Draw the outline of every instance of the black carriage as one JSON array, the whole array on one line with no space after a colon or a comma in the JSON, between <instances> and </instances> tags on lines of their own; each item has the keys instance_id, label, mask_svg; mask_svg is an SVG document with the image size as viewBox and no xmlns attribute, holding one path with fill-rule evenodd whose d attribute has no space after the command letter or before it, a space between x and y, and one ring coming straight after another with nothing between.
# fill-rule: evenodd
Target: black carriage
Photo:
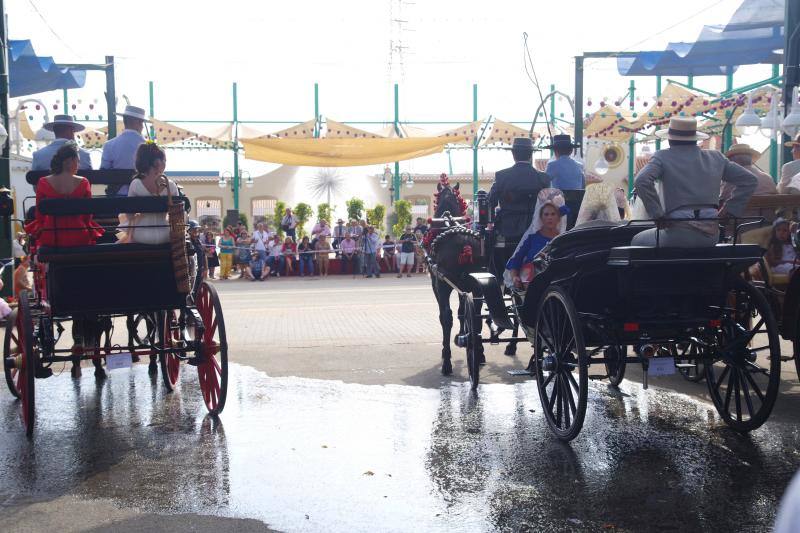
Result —
<instances>
[{"instance_id":1,"label":"black carriage","mask_svg":"<svg viewBox=\"0 0 800 533\"><path fill-rule=\"evenodd\" d=\"M134 244L100 244L78 247L34 247L32 266L35 280L34 289L18 295L18 305L8 321L4 342L4 370L11 393L21 401L23 419L28 435L32 434L35 420L35 379L50 377L53 363L68 363L79 359L132 360L140 358L157 358L165 386L170 392L177 386L182 361L196 367L204 402L211 415L219 414L225 406L228 377L227 342L222 308L215 288L206 281L201 285L194 301L178 288L170 243L154 245ZM116 220L118 213L167 213L169 206L167 197L126 198L96 198L87 199L54 199L42 201L37 208L43 214L56 217L90 214L101 220ZM76 354L71 348L57 347L67 323L78 321L94 325L94 350ZM127 330L127 342L117 342L113 337L114 323L123 319ZM103 182L103 171L95 171L93 183Z\"/></svg>"}]
</instances>

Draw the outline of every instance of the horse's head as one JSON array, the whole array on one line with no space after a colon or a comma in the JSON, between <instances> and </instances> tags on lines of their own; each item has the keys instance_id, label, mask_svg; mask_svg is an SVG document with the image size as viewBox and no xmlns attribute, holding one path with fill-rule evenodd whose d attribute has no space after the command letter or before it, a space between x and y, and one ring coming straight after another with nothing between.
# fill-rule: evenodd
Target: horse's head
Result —
<instances>
[{"instance_id":1,"label":"horse's head","mask_svg":"<svg viewBox=\"0 0 800 533\"><path fill-rule=\"evenodd\" d=\"M457 183L452 187L448 184L438 183L437 188L438 192L436 208L434 216L439 219L445 212L449 212L451 216L456 217L464 215L464 210L458 195L459 191L459 184Z\"/></svg>"}]
</instances>

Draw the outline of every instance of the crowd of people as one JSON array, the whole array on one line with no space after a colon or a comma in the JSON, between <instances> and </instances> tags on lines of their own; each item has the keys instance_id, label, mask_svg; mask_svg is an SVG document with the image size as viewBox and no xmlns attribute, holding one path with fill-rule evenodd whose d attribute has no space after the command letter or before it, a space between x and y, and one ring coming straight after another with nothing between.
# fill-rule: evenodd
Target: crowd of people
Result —
<instances>
[{"instance_id":1,"label":"crowd of people","mask_svg":"<svg viewBox=\"0 0 800 533\"><path fill-rule=\"evenodd\" d=\"M428 229L423 218L418 218L415 226L408 225L397 240L387 233L382 239L377 229L363 220L350 219L347 223L341 218L332 226L324 219L318 220L309 235L303 235L298 241L298 220L289 207L275 229L265 222L258 222L251 233L242 221L235 226L227 226L219 237L211 231L202 232L201 240L207 266L207 274L210 279L264 281L271 277L292 276L326 278L331 272L331 261L338 261L337 273L376 279L387 273L402 277L411 277L413 273L426 273L427 267L421 243Z\"/></svg>"}]
</instances>

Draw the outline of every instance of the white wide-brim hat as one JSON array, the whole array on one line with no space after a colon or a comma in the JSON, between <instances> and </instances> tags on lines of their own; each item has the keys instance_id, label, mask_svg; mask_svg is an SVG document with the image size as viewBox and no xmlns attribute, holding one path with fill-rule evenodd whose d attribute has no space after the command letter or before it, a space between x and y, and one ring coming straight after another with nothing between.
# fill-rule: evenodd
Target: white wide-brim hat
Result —
<instances>
[{"instance_id":1,"label":"white wide-brim hat","mask_svg":"<svg viewBox=\"0 0 800 533\"><path fill-rule=\"evenodd\" d=\"M656 130L655 135L662 139L681 141L695 141L707 139L709 137L707 134L697 131L697 120L692 117L673 117L670 120L668 129Z\"/></svg>"},{"instance_id":2,"label":"white wide-brim hat","mask_svg":"<svg viewBox=\"0 0 800 533\"><path fill-rule=\"evenodd\" d=\"M126 105L123 111L116 112L118 116L126 116L137 119L147 122L150 122L149 118L146 115L144 109L136 106Z\"/></svg>"},{"instance_id":3,"label":"white wide-brim hat","mask_svg":"<svg viewBox=\"0 0 800 533\"><path fill-rule=\"evenodd\" d=\"M75 121L73 117L69 115L55 115L53 121L45 123L43 126L44 129L52 132L55 125L66 125L72 127L75 132L83 131L85 128L85 126Z\"/></svg>"}]
</instances>

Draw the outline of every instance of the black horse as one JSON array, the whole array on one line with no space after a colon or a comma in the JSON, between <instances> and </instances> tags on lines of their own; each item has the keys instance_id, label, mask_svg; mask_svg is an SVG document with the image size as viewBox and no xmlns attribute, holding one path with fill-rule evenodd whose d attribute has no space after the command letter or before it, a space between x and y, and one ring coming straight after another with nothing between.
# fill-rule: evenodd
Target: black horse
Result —
<instances>
[{"instance_id":1,"label":"black horse","mask_svg":"<svg viewBox=\"0 0 800 533\"><path fill-rule=\"evenodd\" d=\"M452 373L450 338L453 322L450 300L453 288L443 277L447 279L462 291L468 291L469 283L468 274L483 270L482 259L478 256L481 245L479 235L456 219L465 215L466 205L460 196L458 183L451 188L444 176L437 187L434 218L430 231L435 235L430 242L429 258L435 267L431 269L431 282L439 309L439 318L442 329L442 374L447 375ZM459 334L463 334L465 329L464 318L464 298L460 296L458 309L459 327ZM483 356L482 347L476 347L481 361Z\"/></svg>"}]
</instances>

